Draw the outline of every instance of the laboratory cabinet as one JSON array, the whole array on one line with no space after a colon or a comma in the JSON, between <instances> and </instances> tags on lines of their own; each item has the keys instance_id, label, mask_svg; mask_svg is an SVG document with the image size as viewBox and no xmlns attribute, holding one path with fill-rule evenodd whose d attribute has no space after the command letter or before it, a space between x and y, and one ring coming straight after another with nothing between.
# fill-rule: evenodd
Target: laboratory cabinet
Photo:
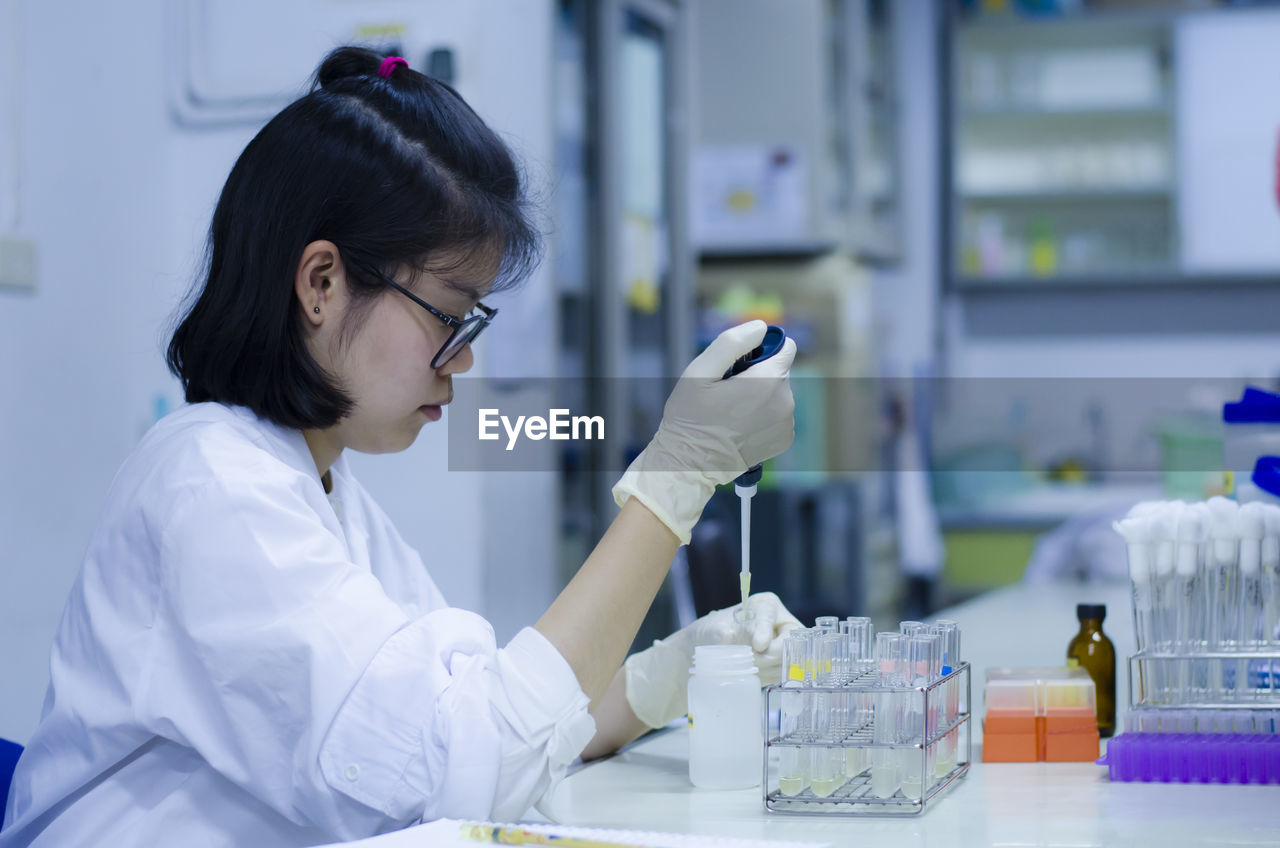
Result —
<instances>
[{"instance_id":1,"label":"laboratory cabinet","mask_svg":"<svg viewBox=\"0 0 1280 848\"><path fill-rule=\"evenodd\" d=\"M701 0L692 6L692 92L697 106L691 116L690 222L693 245L699 255L717 257L814 254L841 249L871 261L892 261L899 252L899 192L896 79L893 4L885 0L795 0L784 4L767 0Z\"/></svg>"},{"instance_id":2,"label":"laboratory cabinet","mask_svg":"<svg viewBox=\"0 0 1280 848\"><path fill-rule=\"evenodd\" d=\"M982 14L963 3L943 3L941 105L943 120L943 255L948 280L961 290L1013 289L1053 284L1101 286L1182 283L1273 283L1280 274L1280 213L1275 192L1277 135L1280 107L1256 95L1258 80L1273 79L1280 68L1273 46L1280 35L1280 9L1264 3L1253 9L1172 2L1145 4L1140 10L1104 4L1062 15Z\"/></svg>"},{"instance_id":3,"label":"laboratory cabinet","mask_svg":"<svg viewBox=\"0 0 1280 848\"><path fill-rule=\"evenodd\" d=\"M959 282L1077 277L1105 274L1166 273L1177 268L1177 182L1173 17L1161 15L1122 17L1101 14L1067 19L953 17L949 31L951 62L944 91L950 118L949 205L954 236L949 265Z\"/></svg>"}]
</instances>

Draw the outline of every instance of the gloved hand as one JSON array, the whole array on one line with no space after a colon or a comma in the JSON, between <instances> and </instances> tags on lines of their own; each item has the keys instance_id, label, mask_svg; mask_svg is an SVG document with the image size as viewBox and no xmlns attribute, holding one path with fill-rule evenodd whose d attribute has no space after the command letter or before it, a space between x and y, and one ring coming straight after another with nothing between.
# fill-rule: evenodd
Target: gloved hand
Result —
<instances>
[{"instance_id":1,"label":"gloved hand","mask_svg":"<svg viewBox=\"0 0 1280 848\"><path fill-rule=\"evenodd\" d=\"M711 612L649 648L628 657L624 664L626 696L633 713L650 727L660 727L687 713L689 675L695 648L702 645L750 643L754 653L754 661L762 687L779 681L785 633L801 624L771 591L749 596L747 603L748 613L755 616L748 633L733 618L742 605Z\"/></svg>"},{"instance_id":2,"label":"gloved hand","mask_svg":"<svg viewBox=\"0 0 1280 848\"><path fill-rule=\"evenodd\" d=\"M725 330L689 365L665 404L663 417L655 435L611 491L619 507L630 497L636 497L685 544L689 543L691 531L716 486L733 480L748 468L784 451L794 439L794 404L788 374L797 351L790 338L776 355L727 380L722 377L737 359L761 344L768 325L756 320Z\"/></svg>"}]
</instances>

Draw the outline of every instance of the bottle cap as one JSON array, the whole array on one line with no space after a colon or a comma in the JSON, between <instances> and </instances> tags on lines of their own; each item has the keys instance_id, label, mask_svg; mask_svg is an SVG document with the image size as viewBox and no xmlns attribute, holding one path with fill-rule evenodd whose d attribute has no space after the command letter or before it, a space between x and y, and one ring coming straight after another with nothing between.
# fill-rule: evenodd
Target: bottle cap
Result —
<instances>
[{"instance_id":1,"label":"bottle cap","mask_svg":"<svg viewBox=\"0 0 1280 848\"><path fill-rule=\"evenodd\" d=\"M1105 618L1106 610L1105 604L1077 604L1077 618L1081 621L1093 619L1102 620Z\"/></svg>"}]
</instances>

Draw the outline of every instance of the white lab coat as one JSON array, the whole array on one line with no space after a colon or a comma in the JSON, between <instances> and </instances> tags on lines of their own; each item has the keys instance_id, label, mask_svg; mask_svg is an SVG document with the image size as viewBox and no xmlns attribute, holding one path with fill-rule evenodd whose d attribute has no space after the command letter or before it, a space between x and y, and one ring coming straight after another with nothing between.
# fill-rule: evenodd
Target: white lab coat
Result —
<instances>
[{"instance_id":1,"label":"white lab coat","mask_svg":"<svg viewBox=\"0 0 1280 848\"><path fill-rule=\"evenodd\" d=\"M332 469L333 493L326 497L302 434L261 420L247 409L200 403L171 414L151 429L117 475L60 623L51 658L51 681L41 722L17 767L0 846L302 846L366 836L442 816L507 819L519 816L550 787L595 733L586 698L567 662L540 633L528 627L499 650L491 626L476 614L448 607L419 559L339 458Z\"/></svg>"}]
</instances>

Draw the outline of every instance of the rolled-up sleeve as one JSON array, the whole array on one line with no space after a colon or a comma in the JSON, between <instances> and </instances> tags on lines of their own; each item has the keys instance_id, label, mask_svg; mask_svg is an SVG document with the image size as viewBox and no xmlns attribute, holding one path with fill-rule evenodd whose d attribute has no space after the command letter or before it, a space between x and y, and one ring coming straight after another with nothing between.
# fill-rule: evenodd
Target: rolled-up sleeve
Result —
<instances>
[{"instance_id":1,"label":"rolled-up sleeve","mask_svg":"<svg viewBox=\"0 0 1280 848\"><path fill-rule=\"evenodd\" d=\"M441 609L410 623L387 641L340 709L323 744L320 761L328 785L397 821L449 817L506 819L518 817L557 781L595 733L595 724L587 710L589 703L569 665L545 637L532 628L523 629L505 648L497 649L490 625L479 616L457 609Z\"/></svg>"}]
</instances>

